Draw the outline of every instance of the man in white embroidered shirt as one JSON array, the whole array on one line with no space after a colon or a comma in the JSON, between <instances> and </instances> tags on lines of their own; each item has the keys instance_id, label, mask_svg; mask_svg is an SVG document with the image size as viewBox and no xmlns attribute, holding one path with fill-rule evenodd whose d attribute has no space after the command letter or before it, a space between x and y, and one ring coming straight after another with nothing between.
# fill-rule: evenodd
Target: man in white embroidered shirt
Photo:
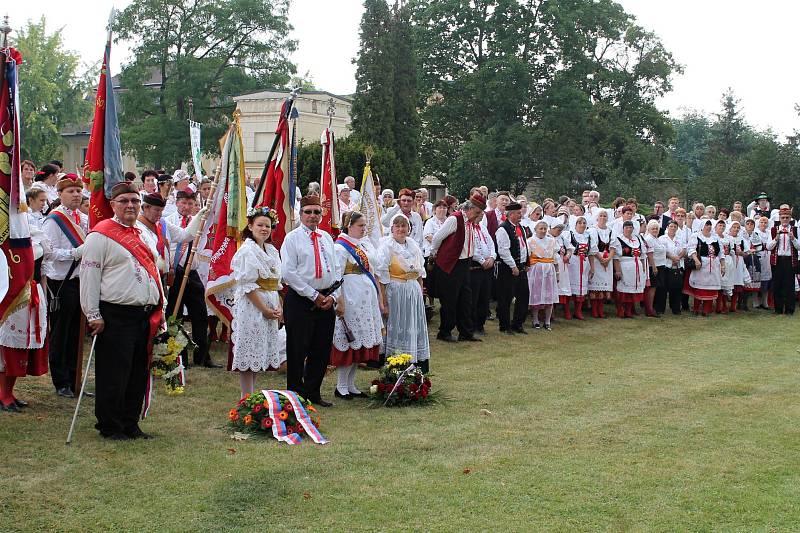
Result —
<instances>
[{"instance_id":1,"label":"man in white embroidered shirt","mask_svg":"<svg viewBox=\"0 0 800 533\"><path fill-rule=\"evenodd\" d=\"M287 234L280 249L282 264L283 282L289 288L284 303L284 311L287 339L287 388L294 391L317 405L328 407L331 403L321 398L320 390L329 359L334 328L335 314L333 306L341 280L337 279L333 239L329 234L317 228L321 220L322 211L319 196L306 196L301 199L300 218L301 225Z\"/></svg>"},{"instance_id":2,"label":"man in white embroidered shirt","mask_svg":"<svg viewBox=\"0 0 800 533\"><path fill-rule=\"evenodd\" d=\"M96 337L96 427L102 436L111 440L127 440L150 437L139 428L138 422L149 377L150 341L163 321L163 292L153 253L140 237L140 230L135 227L142 199L134 185L120 182L111 189L111 203L115 218L99 221L86 239L85 252L82 256L80 301L88 322L87 327Z\"/></svg>"}]
</instances>

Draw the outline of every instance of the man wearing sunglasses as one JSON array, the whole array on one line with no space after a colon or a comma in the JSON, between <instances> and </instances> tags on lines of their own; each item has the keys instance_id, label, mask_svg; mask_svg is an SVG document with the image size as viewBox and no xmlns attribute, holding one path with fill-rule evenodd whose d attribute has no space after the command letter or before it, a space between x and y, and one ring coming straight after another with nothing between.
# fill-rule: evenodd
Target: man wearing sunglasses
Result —
<instances>
[{"instance_id":1,"label":"man wearing sunglasses","mask_svg":"<svg viewBox=\"0 0 800 533\"><path fill-rule=\"evenodd\" d=\"M338 278L333 240L329 234L318 229L322 214L319 196L304 196L300 202L300 226L287 234L281 247L283 281L288 290L284 303L284 311L287 339L287 387L319 406L328 407L333 404L321 398L320 390L329 360L335 323L334 302L341 282Z\"/></svg>"}]
</instances>

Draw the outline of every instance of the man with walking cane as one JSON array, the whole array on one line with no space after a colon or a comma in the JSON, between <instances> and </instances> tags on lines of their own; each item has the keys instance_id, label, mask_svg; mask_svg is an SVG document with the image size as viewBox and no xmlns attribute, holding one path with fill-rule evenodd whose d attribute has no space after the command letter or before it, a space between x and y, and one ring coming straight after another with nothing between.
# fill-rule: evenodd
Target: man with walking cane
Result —
<instances>
[{"instance_id":1,"label":"man with walking cane","mask_svg":"<svg viewBox=\"0 0 800 533\"><path fill-rule=\"evenodd\" d=\"M153 338L163 321L164 296L158 269L151 249L140 237L140 230L135 227L141 204L141 198L135 187L127 183L119 183L112 188L110 201L115 217L98 222L86 239L81 265L80 303L88 322L87 326L96 338L96 427L102 436L111 440L126 440L151 437L140 429L138 424L148 383Z\"/></svg>"}]
</instances>

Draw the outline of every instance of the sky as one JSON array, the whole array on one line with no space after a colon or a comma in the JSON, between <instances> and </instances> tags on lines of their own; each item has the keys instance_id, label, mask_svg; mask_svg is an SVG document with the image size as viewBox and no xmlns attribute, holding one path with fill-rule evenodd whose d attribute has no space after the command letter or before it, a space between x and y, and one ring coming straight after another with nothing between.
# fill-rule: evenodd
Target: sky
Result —
<instances>
[{"instance_id":1,"label":"sky","mask_svg":"<svg viewBox=\"0 0 800 533\"><path fill-rule=\"evenodd\" d=\"M787 135L800 128L800 120L793 106L800 101L800 76L796 67L796 21L800 19L800 2L785 0L762 0L756 4L748 0L618 0L645 28L657 34L686 71L674 79L674 90L656 103L660 108L678 117L685 108L710 113L719 111L722 93L731 86L748 122L759 129L771 128L778 135ZM293 58L300 74L308 73L318 89L337 94L349 94L355 91L355 66L351 63L358 50L358 27L362 11L362 0L293 0L289 19L294 28L292 35L300 44ZM51 30L61 28L67 48L77 52L88 65L99 61L103 54L106 22L112 5L120 10L129 4L129 0L30 0L26 2L7 2L0 14L8 14L11 27L19 27L29 20L45 15ZM112 51L112 71L115 75L129 58L131 50L120 42ZM78 5L92 8L78 10Z\"/></svg>"}]
</instances>

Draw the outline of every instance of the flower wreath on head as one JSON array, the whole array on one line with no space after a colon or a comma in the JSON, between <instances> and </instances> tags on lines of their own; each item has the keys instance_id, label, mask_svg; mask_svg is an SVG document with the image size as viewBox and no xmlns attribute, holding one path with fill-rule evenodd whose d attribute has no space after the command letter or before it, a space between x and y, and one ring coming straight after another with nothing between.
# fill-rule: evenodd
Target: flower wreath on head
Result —
<instances>
[{"instance_id":1,"label":"flower wreath on head","mask_svg":"<svg viewBox=\"0 0 800 533\"><path fill-rule=\"evenodd\" d=\"M254 208L252 207L248 208L246 216L249 220L258 216L265 216L271 219L273 228L279 223L278 217L278 213L273 209L263 206Z\"/></svg>"}]
</instances>

